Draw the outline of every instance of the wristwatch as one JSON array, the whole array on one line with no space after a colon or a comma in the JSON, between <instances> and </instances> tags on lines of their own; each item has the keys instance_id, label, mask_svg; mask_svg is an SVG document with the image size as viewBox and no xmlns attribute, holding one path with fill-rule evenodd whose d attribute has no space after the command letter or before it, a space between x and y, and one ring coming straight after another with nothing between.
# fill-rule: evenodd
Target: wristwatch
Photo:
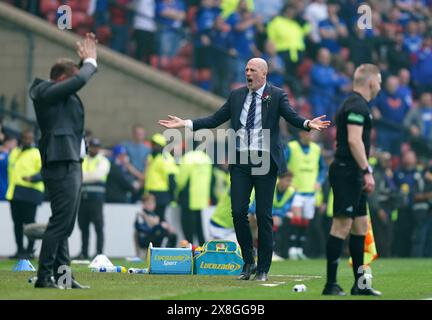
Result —
<instances>
[{"instance_id":1,"label":"wristwatch","mask_svg":"<svg viewBox=\"0 0 432 320\"><path fill-rule=\"evenodd\" d=\"M369 165L368 164L367 168L363 169L362 171L363 175L366 174L373 174L373 170L371 166Z\"/></svg>"}]
</instances>

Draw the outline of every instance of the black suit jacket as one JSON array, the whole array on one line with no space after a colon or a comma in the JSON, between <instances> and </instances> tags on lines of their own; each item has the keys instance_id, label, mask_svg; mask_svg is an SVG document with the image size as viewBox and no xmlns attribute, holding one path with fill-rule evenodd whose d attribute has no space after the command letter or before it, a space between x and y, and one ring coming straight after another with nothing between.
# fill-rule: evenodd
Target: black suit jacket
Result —
<instances>
[{"instance_id":1,"label":"black suit jacket","mask_svg":"<svg viewBox=\"0 0 432 320\"><path fill-rule=\"evenodd\" d=\"M262 129L270 129L270 150L271 156L278 167L279 173L286 171L286 162L283 153L283 149L280 137L279 121L281 116L289 123L295 127L305 130L304 123L306 119L297 114L290 106L287 95L283 90L277 87L267 84L262 95L264 97L268 95L270 97L269 102L262 102ZM212 115L202 118L193 120L193 131L205 128L214 128L231 119L231 128L237 131L241 128L240 118L242 109L249 90L246 86L231 92L230 96L222 107Z\"/></svg>"},{"instance_id":2,"label":"black suit jacket","mask_svg":"<svg viewBox=\"0 0 432 320\"><path fill-rule=\"evenodd\" d=\"M38 124L41 131L41 138L39 142L39 148L43 164L58 161L80 161L81 142L84 134L84 108L81 100L76 93L82 88L96 71L96 67L89 63L84 63L77 75L58 83L39 79L35 79L30 89L30 96L34 103L34 107Z\"/></svg>"}]
</instances>

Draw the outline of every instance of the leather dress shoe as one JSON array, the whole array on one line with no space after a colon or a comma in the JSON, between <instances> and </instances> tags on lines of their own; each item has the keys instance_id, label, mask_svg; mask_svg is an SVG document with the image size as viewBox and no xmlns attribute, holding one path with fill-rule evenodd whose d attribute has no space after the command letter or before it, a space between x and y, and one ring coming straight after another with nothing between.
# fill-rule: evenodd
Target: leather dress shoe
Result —
<instances>
[{"instance_id":1,"label":"leather dress shoe","mask_svg":"<svg viewBox=\"0 0 432 320\"><path fill-rule=\"evenodd\" d=\"M326 284L323 290L322 295L342 296L346 296L346 294L344 291L338 284L334 283L326 283Z\"/></svg>"},{"instance_id":2,"label":"leather dress shoe","mask_svg":"<svg viewBox=\"0 0 432 320\"><path fill-rule=\"evenodd\" d=\"M243 268L243 270L240 275L237 279L240 280L249 280L252 274L255 274L256 272L257 267L256 264L245 264Z\"/></svg>"},{"instance_id":3,"label":"leather dress shoe","mask_svg":"<svg viewBox=\"0 0 432 320\"><path fill-rule=\"evenodd\" d=\"M83 285L78 282L74 279L72 279L71 288L74 289L90 289L90 286L86 285Z\"/></svg>"},{"instance_id":4,"label":"leather dress shoe","mask_svg":"<svg viewBox=\"0 0 432 320\"><path fill-rule=\"evenodd\" d=\"M39 281L39 278L35 283L35 288L44 288L59 289L63 289L63 288L58 286L55 282L53 278L50 278L45 280Z\"/></svg>"},{"instance_id":5,"label":"leather dress shoe","mask_svg":"<svg viewBox=\"0 0 432 320\"><path fill-rule=\"evenodd\" d=\"M257 272L255 276L254 280L259 281L268 281L268 274L265 272Z\"/></svg>"},{"instance_id":6,"label":"leather dress shoe","mask_svg":"<svg viewBox=\"0 0 432 320\"><path fill-rule=\"evenodd\" d=\"M351 290L351 295L356 296L381 296L382 294L381 292L371 288L360 289L357 285L354 285Z\"/></svg>"}]
</instances>

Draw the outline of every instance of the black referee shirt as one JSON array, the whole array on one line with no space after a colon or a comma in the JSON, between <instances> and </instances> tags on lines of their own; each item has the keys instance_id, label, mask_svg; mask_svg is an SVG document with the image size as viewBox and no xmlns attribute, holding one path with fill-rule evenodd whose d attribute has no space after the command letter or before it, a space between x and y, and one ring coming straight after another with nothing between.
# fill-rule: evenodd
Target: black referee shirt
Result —
<instances>
[{"instance_id":1,"label":"black referee shirt","mask_svg":"<svg viewBox=\"0 0 432 320\"><path fill-rule=\"evenodd\" d=\"M336 142L337 142L335 155L336 159L348 162L356 162L351 153L348 142L348 132L347 125L349 124L363 126L363 130L362 139L364 144L367 157L369 157L370 147L370 138L372 126L372 116L369 110L368 103L366 99L356 92L353 92L342 104L336 114L336 125L337 129Z\"/></svg>"}]
</instances>

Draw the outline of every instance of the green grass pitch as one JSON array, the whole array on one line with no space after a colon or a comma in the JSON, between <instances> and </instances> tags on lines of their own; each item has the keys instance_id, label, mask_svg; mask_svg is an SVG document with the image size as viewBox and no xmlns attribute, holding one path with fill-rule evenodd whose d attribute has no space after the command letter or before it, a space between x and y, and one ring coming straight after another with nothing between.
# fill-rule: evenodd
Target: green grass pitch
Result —
<instances>
[{"instance_id":1,"label":"green grass pitch","mask_svg":"<svg viewBox=\"0 0 432 320\"><path fill-rule=\"evenodd\" d=\"M91 285L91 290L71 290L35 289L27 280L35 272L12 272L15 261L1 260L0 265L0 299L71 299L75 300L88 299L162 299L175 300L202 299L219 300L252 299L274 300L287 299L291 300L302 299L330 299L320 295L325 281L325 260L287 261L273 262L268 283L275 286L264 286L260 283L255 281L239 281L230 276L195 276L122 274L114 273L93 273L86 267L73 265L73 271L75 276L81 283ZM361 299L432 299L432 259L378 259L372 263L373 279L373 287L383 292L383 297L379 298L362 297ZM342 260L340 265L338 278L339 282L348 294L353 281L352 271L346 260ZM114 259L113 264L128 267L144 267L142 265ZM293 285L302 283L307 286L307 291L300 293L292 292ZM354 299L348 296L341 298L337 297L332 299ZM38 261L32 261L36 268Z\"/></svg>"}]
</instances>

